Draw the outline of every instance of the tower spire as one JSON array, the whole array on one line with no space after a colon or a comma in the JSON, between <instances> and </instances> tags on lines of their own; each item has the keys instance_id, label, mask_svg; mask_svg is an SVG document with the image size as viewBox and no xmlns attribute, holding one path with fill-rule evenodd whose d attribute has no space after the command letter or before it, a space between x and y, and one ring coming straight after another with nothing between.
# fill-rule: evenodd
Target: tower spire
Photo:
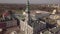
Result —
<instances>
[{"instance_id":1,"label":"tower spire","mask_svg":"<svg viewBox=\"0 0 60 34\"><path fill-rule=\"evenodd\" d=\"M28 31L28 25L30 22L30 5L29 0L27 0L26 7L26 13L27 11L26 16L28 22L26 22L26 32L25 30L26 34L30 33Z\"/></svg>"},{"instance_id":2,"label":"tower spire","mask_svg":"<svg viewBox=\"0 0 60 34\"><path fill-rule=\"evenodd\" d=\"M30 21L30 17L31 19L30 14L30 5L29 0L27 0L26 9L27 14L28 12L28 24Z\"/></svg>"},{"instance_id":3,"label":"tower spire","mask_svg":"<svg viewBox=\"0 0 60 34\"><path fill-rule=\"evenodd\" d=\"M26 12L29 12L29 0L27 0L26 7Z\"/></svg>"}]
</instances>

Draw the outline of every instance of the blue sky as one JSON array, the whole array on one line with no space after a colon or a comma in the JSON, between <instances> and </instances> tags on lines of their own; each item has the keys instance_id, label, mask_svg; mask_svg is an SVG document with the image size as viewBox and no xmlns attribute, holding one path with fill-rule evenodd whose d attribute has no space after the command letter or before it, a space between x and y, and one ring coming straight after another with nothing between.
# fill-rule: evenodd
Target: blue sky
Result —
<instances>
[{"instance_id":1,"label":"blue sky","mask_svg":"<svg viewBox=\"0 0 60 34\"><path fill-rule=\"evenodd\" d=\"M50 4L48 3L54 4L52 3L58 4L59 3L60 5L60 0L30 0L30 3L33 4ZM21 3L25 4L26 2L26 0L0 0L0 3L12 3L21 4Z\"/></svg>"}]
</instances>

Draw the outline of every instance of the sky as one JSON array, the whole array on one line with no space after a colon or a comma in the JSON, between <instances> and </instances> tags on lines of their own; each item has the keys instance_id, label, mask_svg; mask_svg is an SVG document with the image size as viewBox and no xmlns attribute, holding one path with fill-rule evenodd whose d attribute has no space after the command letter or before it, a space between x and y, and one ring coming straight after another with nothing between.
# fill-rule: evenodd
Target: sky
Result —
<instances>
[{"instance_id":1,"label":"sky","mask_svg":"<svg viewBox=\"0 0 60 34\"><path fill-rule=\"evenodd\" d=\"M60 4L60 0L30 0L30 3L33 4L50 4L48 3L54 4L52 3L56 4ZM0 3L7 3L18 4L25 4L27 0L0 0Z\"/></svg>"}]
</instances>

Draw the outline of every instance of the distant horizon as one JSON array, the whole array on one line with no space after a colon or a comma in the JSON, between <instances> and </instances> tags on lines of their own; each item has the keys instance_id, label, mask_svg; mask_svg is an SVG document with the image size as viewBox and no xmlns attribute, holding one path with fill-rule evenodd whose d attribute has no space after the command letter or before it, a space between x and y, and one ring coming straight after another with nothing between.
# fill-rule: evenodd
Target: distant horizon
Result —
<instances>
[{"instance_id":1,"label":"distant horizon","mask_svg":"<svg viewBox=\"0 0 60 34\"><path fill-rule=\"evenodd\" d=\"M27 4L25 3L0 3L1 4ZM42 4L49 4L47 3L39 3ZM37 2L36 6L38 4ZM54 4L56 3L51 3ZM33 2L32 4L34 4ZM59 5L60 5L60 4L59 3Z\"/></svg>"},{"instance_id":2,"label":"distant horizon","mask_svg":"<svg viewBox=\"0 0 60 34\"><path fill-rule=\"evenodd\" d=\"M30 0L30 4L60 4L60 0ZM4 3L11 4L26 4L27 0L0 0L0 3Z\"/></svg>"}]
</instances>

